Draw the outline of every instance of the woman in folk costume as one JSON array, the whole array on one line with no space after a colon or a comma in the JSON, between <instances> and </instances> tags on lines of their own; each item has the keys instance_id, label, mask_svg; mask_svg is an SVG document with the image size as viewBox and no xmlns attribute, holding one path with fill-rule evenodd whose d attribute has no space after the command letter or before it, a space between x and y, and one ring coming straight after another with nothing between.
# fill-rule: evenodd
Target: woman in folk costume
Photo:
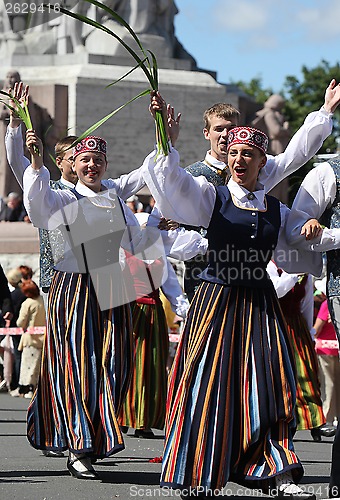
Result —
<instances>
[{"instance_id":1,"label":"woman in folk costume","mask_svg":"<svg viewBox=\"0 0 340 500\"><path fill-rule=\"evenodd\" d=\"M292 439L295 431L294 407L296 391L293 356L285 324L274 288L266 272L266 267L275 248L284 243L284 227L289 210L276 199L265 195L264 187L257 182L259 172L266 162L267 136L260 131L245 127L236 127L228 133L228 164L232 177L226 186L215 187L202 177L194 178L179 166L178 152L171 147L168 157L151 153L144 163L144 178L162 213L178 222L207 228L209 265L201 276L203 281L196 293L189 309L185 326L170 375L167 408L165 447L162 468L161 485L187 491L196 487L198 491L222 489L229 480L265 490L275 486L279 496L291 498L316 498L312 495L305 495L297 485L303 474L303 468L295 452ZM322 261L312 256L312 252L305 252L303 271L312 269L315 262L318 272ZM159 94L152 94L152 109L164 109L164 103Z\"/></svg>"},{"instance_id":2,"label":"woman in folk costume","mask_svg":"<svg viewBox=\"0 0 340 500\"><path fill-rule=\"evenodd\" d=\"M294 354L296 367L296 381L297 389L295 413L296 411L297 430L310 430L314 440L320 442L322 436L330 437L335 435L335 429L324 425L326 421L322 405L320 382L318 376L318 363L312 338L313 330L313 311L314 305L312 276L307 274L290 274L279 268L274 262L270 261L267 267L267 271L275 287L286 323Z\"/></svg>"},{"instance_id":3,"label":"woman in folk costume","mask_svg":"<svg viewBox=\"0 0 340 500\"><path fill-rule=\"evenodd\" d=\"M123 449L124 443L116 417L126 393L130 375L132 340L132 328L130 303L133 299L122 275L120 256L122 247L133 253L132 242L136 251L145 242L146 234L142 234L138 223L133 214L120 199L128 197L139 182L133 172L116 180L102 180L107 168L106 143L101 137L87 137L77 144L73 151L73 164L79 180L74 189L53 191L49 185L49 171L42 165L41 142L33 131L28 131L26 142L32 157L32 165L24 172L24 197L27 210L34 225L46 229L60 228L63 235L62 245L58 242L55 252L55 270L49 294L47 328L40 379L28 411L28 439L35 448L43 450L69 451L67 466L72 476L82 479L95 479L99 477L91 465L91 458L104 458Z\"/></svg>"},{"instance_id":4,"label":"woman in folk costume","mask_svg":"<svg viewBox=\"0 0 340 500\"><path fill-rule=\"evenodd\" d=\"M127 396L121 410L119 421L126 432L128 427L134 428L136 437L150 438L154 437L152 428L163 430L165 422L166 399L167 389L167 362L169 350L168 329L164 310L160 297L160 289L170 302L172 310L180 317L185 318L189 307L189 303L179 283L175 272L169 261L164 262L160 259L149 261L142 261L128 254L126 261L129 267L136 289L137 298L133 307L134 357L133 372ZM186 231L169 221L164 221L156 207L150 214L140 213L135 215L143 228L147 223L154 224L158 222L157 228L164 227L160 232L168 255L178 258L191 257L198 254L206 254L207 240L195 231ZM145 288L145 272L149 275L151 284L158 274L157 282L162 283L159 289L154 285L150 294ZM169 223L176 228L167 230Z\"/></svg>"}]
</instances>

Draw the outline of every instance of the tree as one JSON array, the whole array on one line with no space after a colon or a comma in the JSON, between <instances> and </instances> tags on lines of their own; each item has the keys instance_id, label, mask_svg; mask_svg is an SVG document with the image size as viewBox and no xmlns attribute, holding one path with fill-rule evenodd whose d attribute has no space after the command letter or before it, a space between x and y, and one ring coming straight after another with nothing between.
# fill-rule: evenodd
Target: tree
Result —
<instances>
[{"instance_id":1,"label":"tree","mask_svg":"<svg viewBox=\"0 0 340 500\"><path fill-rule=\"evenodd\" d=\"M322 60L319 66L312 69L302 66L302 72L303 78L301 82L294 76L287 76L284 85L284 94L286 101L284 112L290 124L292 131L295 132L300 127L308 113L319 109L324 97L325 89L333 78L340 83L340 65L338 62L335 66L331 66L327 61ZM334 115L334 125L332 135L326 139L319 153L334 153L337 149L337 139L340 135L340 128L339 124L340 116L340 112L337 110ZM294 198L295 194L307 172L313 167L313 159L294 174L290 178L290 202Z\"/></svg>"},{"instance_id":2,"label":"tree","mask_svg":"<svg viewBox=\"0 0 340 500\"><path fill-rule=\"evenodd\" d=\"M258 77L253 79L248 83L240 81L236 82L231 82L236 85L247 94L252 97L253 97L256 102L260 104L264 104L264 103L273 92L271 88L264 89L262 86L262 79Z\"/></svg>"},{"instance_id":3,"label":"tree","mask_svg":"<svg viewBox=\"0 0 340 500\"><path fill-rule=\"evenodd\" d=\"M333 78L340 83L340 64L338 63L334 66L330 66L327 61L322 60L319 66L313 69L309 69L305 66L302 67L303 81L301 82L294 76L287 76L284 85L284 95L286 99L285 113L288 118L291 127L294 132L298 129L306 116L309 112L319 109L321 103L323 102L325 89ZM326 153L335 152L337 147L336 138L340 135L339 122L340 116L339 111L336 111L335 116L333 133L325 142L319 153Z\"/></svg>"}]
</instances>

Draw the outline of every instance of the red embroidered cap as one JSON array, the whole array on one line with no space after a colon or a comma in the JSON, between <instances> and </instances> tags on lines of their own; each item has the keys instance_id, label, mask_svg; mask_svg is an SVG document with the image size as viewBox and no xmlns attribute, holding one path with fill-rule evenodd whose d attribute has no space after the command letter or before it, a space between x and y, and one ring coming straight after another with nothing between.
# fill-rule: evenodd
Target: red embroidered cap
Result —
<instances>
[{"instance_id":1,"label":"red embroidered cap","mask_svg":"<svg viewBox=\"0 0 340 500\"><path fill-rule=\"evenodd\" d=\"M88 136L78 143L73 149L73 159L77 156L82 153L89 152L102 153L106 160L107 145L106 141L100 137L92 136Z\"/></svg>"},{"instance_id":2,"label":"red embroidered cap","mask_svg":"<svg viewBox=\"0 0 340 500\"><path fill-rule=\"evenodd\" d=\"M269 140L267 135L263 132L257 129L249 127L241 126L243 127L236 127L232 129L228 132L227 145L228 151L232 144L248 144L257 147L262 153L266 154L268 148L268 144Z\"/></svg>"}]
</instances>

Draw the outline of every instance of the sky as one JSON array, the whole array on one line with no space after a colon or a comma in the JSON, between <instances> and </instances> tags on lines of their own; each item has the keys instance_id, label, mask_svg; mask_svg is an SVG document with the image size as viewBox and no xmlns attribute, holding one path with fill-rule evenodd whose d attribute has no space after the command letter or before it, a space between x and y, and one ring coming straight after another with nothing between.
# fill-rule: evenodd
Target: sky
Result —
<instances>
[{"instance_id":1,"label":"sky","mask_svg":"<svg viewBox=\"0 0 340 500\"><path fill-rule=\"evenodd\" d=\"M275 92L282 90L286 76L293 75L302 80L301 67L305 66L312 69L319 65L322 60L326 60L331 66L340 61L340 0L274 0L174 0L179 12L175 17L175 34L184 47L196 60L198 67L217 72L217 81L221 83L232 83L240 80L246 82L254 78L261 78L263 88L270 88Z\"/></svg>"}]
</instances>

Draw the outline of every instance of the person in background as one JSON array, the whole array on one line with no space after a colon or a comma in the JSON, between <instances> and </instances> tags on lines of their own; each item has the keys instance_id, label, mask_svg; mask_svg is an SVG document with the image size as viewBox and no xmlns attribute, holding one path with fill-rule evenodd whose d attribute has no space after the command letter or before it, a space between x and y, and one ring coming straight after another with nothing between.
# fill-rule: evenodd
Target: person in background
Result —
<instances>
[{"instance_id":1,"label":"person in background","mask_svg":"<svg viewBox=\"0 0 340 500\"><path fill-rule=\"evenodd\" d=\"M340 337L340 270L339 263L340 235L340 214L339 210L340 184L340 154L322 163L310 170L302 182L293 202L292 207L287 223L286 234L288 242L297 248L304 249L308 248L317 254L326 253L327 284L326 288L329 312L339 341ZM340 497L340 428L338 424L332 450L332 462L329 489L329 497ZM309 218L314 218L320 220L322 228L309 229L304 227L304 221ZM316 275L321 276L321 272Z\"/></svg>"},{"instance_id":2,"label":"person in background","mask_svg":"<svg viewBox=\"0 0 340 500\"><path fill-rule=\"evenodd\" d=\"M172 309L181 319L185 318L189 307L189 303L183 292L173 268L168 259L164 264L163 259L157 259L153 261L142 261L128 254L126 260L138 294L133 309L134 355L133 373L126 398L122 407L119 421L125 431L130 427L135 428L135 437L148 438L153 438L154 434L151 428L164 429L166 404L167 382L167 363L169 347L168 329L164 310L160 297L160 289L168 299ZM155 207L152 213L140 213L136 215L141 227L145 227L149 220L159 220L158 228L162 237L169 254L180 257L179 253L206 251L206 247L202 250L205 242L201 242L198 234L192 231L192 235L179 228L177 223L163 219ZM147 293L144 283L145 272L150 278L153 292ZM159 274L158 282L162 283L160 287L154 286L154 277Z\"/></svg>"},{"instance_id":3,"label":"person in background","mask_svg":"<svg viewBox=\"0 0 340 500\"><path fill-rule=\"evenodd\" d=\"M133 213L137 213L138 204L139 200L138 197L139 196L133 195L126 200L126 204Z\"/></svg>"},{"instance_id":4,"label":"person in background","mask_svg":"<svg viewBox=\"0 0 340 500\"><path fill-rule=\"evenodd\" d=\"M7 278L0 263L0 326L5 327L10 326L10 322L12 318L13 314L13 307ZM10 390L10 384L12 376L12 370L11 368L10 373L6 373L6 379L4 371L5 358L5 353L4 358L0 359L0 390ZM0 335L0 353L4 352L3 351L2 343L4 342L6 348L11 349L8 345L9 338Z\"/></svg>"},{"instance_id":5,"label":"person in background","mask_svg":"<svg viewBox=\"0 0 340 500\"><path fill-rule=\"evenodd\" d=\"M11 293L8 284L8 279L5 274L2 266L0 263L0 322L2 327L9 326L11 325L5 323L8 322L13 318L13 306Z\"/></svg>"},{"instance_id":6,"label":"person in background","mask_svg":"<svg viewBox=\"0 0 340 500\"><path fill-rule=\"evenodd\" d=\"M12 397L22 396L31 400L34 391L37 385L40 369L44 334L33 334L26 331L30 327L36 327L46 326L46 314L43 299L40 294L39 288L34 281L30 279L23 281L21 289L27 299L22 303L17 321L17 326L23 328L24 333L21 337L18 350L22 352L20 369L19 384L16 390L11 392Z\"/></svg>"},{"instance_id":7,"label":"person in background","mask_svg":"<svg viewBox=\"0 0 340 500\"><path fill-rule=\"evenodd\" d=\"M267 267L267 271L274 285L287 325L288 332L295 358L297 391L295 412L297 423L297 430L310 430L314 441L320 442L322 437L332 437L336 434L334 427L325 425L326 419L323 410L318 373L318 365L312 337L313 331L313 311L314 305L312 276L305 274L289 274L278 267L274 261L270 261Z\"/></svg>"},{"instance_id":8,"label":"person in background","mask_svg":"<svg viewBox=\"0 0 340 500\"><path fill-rule=\"evenodd\" d=\"M323 408L327 423L330 428L333 427L335 432L334 424L340 414L340 386L338 382L340 377L339 345L336 334L330 315L326 298L326 277L321 280L316 280L315 287L324 295L325 299L321 304L314 324L315 334L315 348L318 360L319 368L319 374L321 385L321 391L323 402Z\"/></svg>"},{"instance_id":9,"label":"person in background","mask_svg":"<svg viewBox=\"0 0 340 500\"><path fill-rule=\"evenodd\" d=\"M29 222L27 214L22 202L22 197L18 193L10 192L7 197L4 204L2 206L0 213L0 221L12 222L23 221Z\"/></svg>"},{"instance_id":10,"label":"person in background","mask_svg":"<svg viewBox=\"0 0 340 500\"><path fill-rule=\"evenodd\" d=\"M144 210L147 213L151 213L153 209L155 204L155 201L153 197L154 196L150 196L148 200L148 204L146 206Z\"/></svg>"},{"instance_id":11,"label":"person in background","mask_svg":"<svg viewBox=\"0 0 340 500\"><path fill-rule=\"evenodd\" d=\"M8 270L6 275L11 291L11 298L13 306L13 315L10 324L10 326L15 328L21 306L26 299L26 297L23 293L21 288L23 275L19 267ZM13 335L11 336L13 347L13 367L10 388L10 394L12 394L13 390L15 395L18 387L20 373L21 357L21 353L18 349L21 337L20 335ZM26 271L24 275L28 275Z\"/></svg>"}]
</instances>

